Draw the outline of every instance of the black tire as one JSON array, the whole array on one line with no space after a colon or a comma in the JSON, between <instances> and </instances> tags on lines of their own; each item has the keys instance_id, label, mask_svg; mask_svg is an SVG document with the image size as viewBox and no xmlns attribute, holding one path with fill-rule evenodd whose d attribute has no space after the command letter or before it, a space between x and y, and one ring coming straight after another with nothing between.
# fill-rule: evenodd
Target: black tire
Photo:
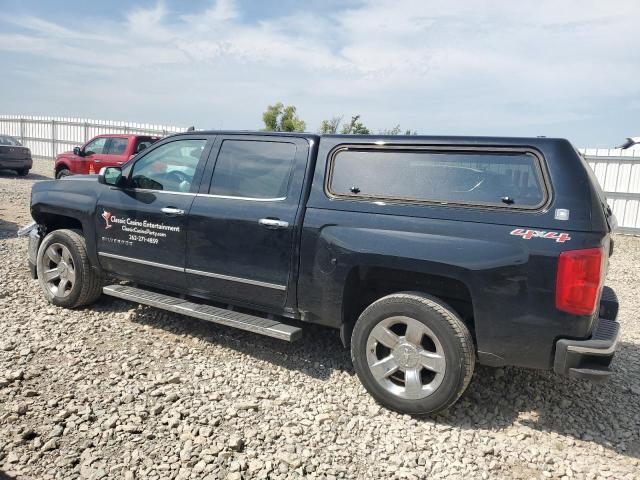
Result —
<instances>
[{"instance_id":1,"label":"black tire","mask_svg":"<svg viewBox=\"0 0 640 480\"><path fill-rule=\"evenodd\" d=\"M419 292L403 292L381 298L365 309L356 322L351 341L351 355L355 370L362 384L378 403L389 409L402 413L414 415L422 415L433 414L449 407L457 401L466 389L471 379L475 365L475 352L473 340L468 328L454 311L439 299ZM437 385L429 395L423 398L415 399L403 398L376 380L369 366L368 354L374 355L371 342L369 346L371 352L367 351L367 343L373 329L381 322L398 317L420 322L437 337L446 365ZM389 349L389 356L394 357L395 350ZM391 376L387 380L398 381ZM424 367L418 366L418 370Z\"/></svg>"},{"instance_id":2,"label":"black tire","mask_svg":"<svg viewBox=\"0 0 640 480\"><path fill-rule=\"evenodd\" d=\"M36 265L38 276L38 280L45 296L49 302L55 305L68 308L74 308L87 305L98 299L102 293L103 279L91 266L87 253L85 240L81 232L65 229L50 232L43 240L39 248ZM44 273L51 261L46 252L53 245L66 247L70 255L74 273L74 281L65 296L58 296L53 293Z\"/></svg>"},{"instance_id":3,"label":"black tire","mask_svg":"<svg viewBox=\"0 0 640 480\"><path fill-rule=\"evenodd\" d=\"M67 176L71 175L71 174L70 170L66 168L62 168L57 172L55 177L56 179L60 179Z\"/></svg>"},{"instance_id":4,"label":"black tire","mask_svg":"<svg viewBox=\"0 0 640 480\"><path fill-rule=\"evenodd\" d=\"M19 176L27 176L30 170L31 169L25 168L21 169L19 169L16 171Z\"/></svg>"}]
</instances>

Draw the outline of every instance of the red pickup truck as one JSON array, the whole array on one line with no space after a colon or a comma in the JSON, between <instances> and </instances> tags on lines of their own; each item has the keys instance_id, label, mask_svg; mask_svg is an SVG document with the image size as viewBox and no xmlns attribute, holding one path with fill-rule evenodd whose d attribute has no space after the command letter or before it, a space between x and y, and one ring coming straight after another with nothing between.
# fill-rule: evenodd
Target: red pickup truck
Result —
<instances>
[{"instance_id":1,"label":"red pickup truck","mask_svg":"<svg viewBox=\"0 0 640 480\"><path fill-rule=\"evenodd\" d=\"M133 156L159 140L160 136L150 136L119 134L106 134L96 136L81 147L76 147L71 151L61 153L56 157L55 168L55 178L58 179L73 174L86 174L99 173L102 167L115 166L121 166Z\"/></svg>"}]
</instances>

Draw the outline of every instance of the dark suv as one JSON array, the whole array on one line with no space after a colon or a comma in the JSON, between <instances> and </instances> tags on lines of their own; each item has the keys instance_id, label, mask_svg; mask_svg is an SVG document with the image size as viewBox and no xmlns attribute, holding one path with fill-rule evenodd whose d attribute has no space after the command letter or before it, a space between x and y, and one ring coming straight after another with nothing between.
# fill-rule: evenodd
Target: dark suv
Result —
<instances>
[{"instance_id":1,"label":"dark suv","mask_svg":"<svg viewBox=\"0 0 640 480\"><path fill-rule=\"evenodd\" d=\"M31 152L29 148L23 146L18 139L8 135L0 134L0 169L10 169L16 171L21 176L27 176L33 165L33 162Z\"/></svg>"},{"instance_id":2,"label":"dark suv","mask_svg":"<svg viewBox=\"0 0 640 480\"><path fill-rule=\"evenodd\" d=\"M29 264L50 303L71 308L89 304L104 294L286 340L296 341L306 323L316 323L339 329L343 343L351 349L355 370L366 389L384 406L403 412L423 415L452 405L468 386L476 361L489 366L513 365L552 370L563 375L597 380L607 378L618 336L617 301L612 290L604 286L615 220L590 169L569 142L563 139L394 136L325 136L281 133L216 131L178 134L159 141L120 168L104 168L98 176L75 176L63 182L40 182L33 187L31 212L36 223L23 231L30 233Z\"/></svg>"}]
</instances>

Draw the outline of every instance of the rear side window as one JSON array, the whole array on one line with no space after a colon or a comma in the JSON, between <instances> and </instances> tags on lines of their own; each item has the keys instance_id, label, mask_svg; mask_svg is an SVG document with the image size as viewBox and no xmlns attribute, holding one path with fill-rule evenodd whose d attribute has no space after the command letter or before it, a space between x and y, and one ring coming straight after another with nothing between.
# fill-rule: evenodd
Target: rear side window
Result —
<instances>
[{"instance_id":1,"label":"rear side window","mask_svg":"<svg viewBox=\"0 0 640 480\"><path fill-rule=\"evenodd\" d=\"M296 150L296 144L285 142L238 140L224 140L221 147L215 166L209 194L256 199L281 199L286 197Z\"/></svg>"},{"instance_id":2,"label":"rear side window","mask_svg":"<svg viewBox=\"0 0 640 480\"><path fill-rule=\"evenodd\" d=\"M136 154L142 151L150 146L158 140L156 139L137 138L136 145L134 150L134 154Z\"/></svg>"},{"instance_id":3,"label":"rear side window","mask_svg":"<svg viewBox=\"0 0 640 480\"><path fill-rule=\"evenodd\" d=\"M107 154L116 155L122 155L124 154L128 144L128 138L122 138L112 137L109 144Z\"/></svg>"},{"instance_id":4,"label":"rear side window","mask_svg":"<svg viewBox=\"0 0 640 480\"><path fill-rule=\"evenodd\" d=\"M344 149L333 155L328 182L328 190L331 195L389 200L412 201L537 209L545 202L546 196L539 158L530 152L450 151L416 150Z\"/></svg>"}]
</instances>

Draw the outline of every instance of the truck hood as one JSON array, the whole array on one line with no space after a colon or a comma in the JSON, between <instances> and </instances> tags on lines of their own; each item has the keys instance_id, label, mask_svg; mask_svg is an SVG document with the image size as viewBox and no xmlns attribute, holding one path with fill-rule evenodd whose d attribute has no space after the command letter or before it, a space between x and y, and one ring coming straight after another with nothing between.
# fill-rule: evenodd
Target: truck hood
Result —
<instances>
[{"instance_id":1,"label":"truck hood","mask_svg":"<svg viewBox=\"0 0 640 480\"><path fill-rule=\"evenodd\" d=\"M94 191L98 182L98 175L72 175L58 180L51 180L36 182L32 188L32 195L37 193L48 192L67 192L71 193L78 192L84 192L89 189Z\"/></svg>"},{"instance_id":2,"label":"truck hood","mask_svg":"<svg viewBox=\"0 0 640 480\"><path fill-rule=\"evenodd\" d=\"M49 215L60 215L77 219L84 225L90 223L91 216L94 212L98 195L101 191L97 175L76 175L61 179L37 182L32 186L31 203L31 213L34 220L39 223L43 223Z\"/></svg>"},{"instance_id":3,"label":"truck hood","mask_svg":"<svg viewBox=\"0 0 640 480\"><path fill-rule=\"evenodd\" d=\"M58 160L64 158L74 157L75 155L73 151L63 151L65 152L58 153L56 156L56 160Z\"/></svg>"},{"instance_id":4,"label":"truck hood","mask_svg":"<svg viewBox=\"0 0 640 480\"><path fill-rule=\"evenodd\" d=\"M74 175L71 175L63 178L57 181L62 181L67 182L76 180L81 181L93 181L97 182L98 178L98 176L94 174L78 174Z\"/></svg>"}]
</instances>

